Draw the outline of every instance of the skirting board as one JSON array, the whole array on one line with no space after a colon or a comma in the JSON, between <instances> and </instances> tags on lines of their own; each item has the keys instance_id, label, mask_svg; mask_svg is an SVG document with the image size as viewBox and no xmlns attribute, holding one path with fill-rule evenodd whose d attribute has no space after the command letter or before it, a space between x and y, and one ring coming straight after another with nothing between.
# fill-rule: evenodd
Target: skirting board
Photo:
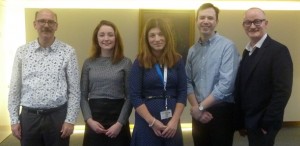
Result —
<instances>
[{"instance_id":1,"label":"skirting board","mask_svg":"<svg viewBox=\"0 0 300 146\"><path fill-rule=\"evenodd\" d=\"M287 127L300 126L300 121L284 121L283 123L283 127Z\"/></svg>"}]
</instances>

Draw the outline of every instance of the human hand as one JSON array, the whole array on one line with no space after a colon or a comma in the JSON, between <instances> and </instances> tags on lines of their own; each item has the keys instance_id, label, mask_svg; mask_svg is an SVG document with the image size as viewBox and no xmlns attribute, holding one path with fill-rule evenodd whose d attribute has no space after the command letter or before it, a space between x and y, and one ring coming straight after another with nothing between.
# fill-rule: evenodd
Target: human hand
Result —
<instances>
[{"instance_id":1,"label":"human hand","mask_svg":"<svg viewBox=\"0 0 300 146\"><path fill-rule=\"evenodd\" d=\"M177 120L171 119L168 123L166 128L162 133L162 137L166 138L170 138L174 137L175 133L176 135L177 128L179 121Z\"/></svg>"},{"instance_id":2,"label":"human hand","mask_svg":"<svg viewBox=\"0 0 300 146\"><path fill-rule=\"evenodd\" d=\"M103 133L105 134L107 131L100 123L96 121L91 118L90 117L87 121L88 126L96 133L98 134Z\"/></svg>"},{"instance_id":3,"label":"human hand","mask_svg":"<svg viewBox=\"0 0 300 146\"><path fill-rule=\"evenodd\" d=\"M261 129L262 132L265 136L267 133L267 131L262 128Z\"/></svg>"},{"instance_id":4,"label":"human hand","mask_svg":"<svg viewBox=\"0 0 300 146\"><path fill-rule=\"evenodd\" d=\"M198 106L192 106L190 110L190 113L193 118L197 120L199 120L202 115L203 111L200 111Z\"/></svg>"},{"instance_id":5,"label":"human hand","mask_svg":"<svg viewBox=\"0 0 300 146\"><path fill-rule=\"evenodd\" d=\"M199 119L198 120L202 123L204 124L210 122L213 118L213 117L211 113L207 111L203 111L203 112Z\"/></svg>"},{"instance_id":6,"label":"human hand","mask_svg":"<svg viewBox=\"0 0 300 146\"><path fill-rule=\"evenodd\" d=\"M112 125L109 129L108 128L106 133L105 133L108 137L113 138L117 137L120 132L123 125L121 123L117 122L116 123Z\"/></svg>"},{"instance_id":7,"label":"human hand","mask_svg":"<svg viewBox=\"0 0 300 146\"><path fill-rule=\"evenodd\" d=\"M164 131L165 130L167 126L166 126L162 123L160 122L162 121L156 120L155 121L152 127L153 130L156 135L161 137L162 135L162 131Z\"/></svg>"},{"instance_id":8,"label":"human hand","mask_svg":"<svg viewBox=\"0 0 300 146\"><path fill-rule=\"evenodd\" d=\"M74 124L69 123L65 122L64 123L60 132L62 133L61 136L61 138L66 138L70 136L73 132L74 128Z\"/></svg>"},{"instance_id":9,"label":"human hand","mask_svg":"<svg viewBox=\"0 0 300 146\"><path fill-rule=\"evenodd\" d=\"M21 140L21 127L20 123L15 124L11 125L11 127L12 135L16 137L17 139Z\"/></svg>"}]
</instances>

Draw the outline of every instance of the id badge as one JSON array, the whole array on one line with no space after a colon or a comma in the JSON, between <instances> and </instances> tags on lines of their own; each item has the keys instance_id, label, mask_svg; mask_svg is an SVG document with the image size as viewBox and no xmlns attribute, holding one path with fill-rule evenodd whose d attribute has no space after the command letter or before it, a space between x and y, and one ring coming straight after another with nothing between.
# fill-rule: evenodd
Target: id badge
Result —
<instances>
[{"instance_id":1,"label":"id badge","mask_svg":"<svg viewBox=\"0 0 300 146\"><path fill-rule=\"evenodd\" d=\"M161 120L167 119L172 117L172 112L169 108L169 110L162 111L160 112Z\"/></svg>"}]
</instances>

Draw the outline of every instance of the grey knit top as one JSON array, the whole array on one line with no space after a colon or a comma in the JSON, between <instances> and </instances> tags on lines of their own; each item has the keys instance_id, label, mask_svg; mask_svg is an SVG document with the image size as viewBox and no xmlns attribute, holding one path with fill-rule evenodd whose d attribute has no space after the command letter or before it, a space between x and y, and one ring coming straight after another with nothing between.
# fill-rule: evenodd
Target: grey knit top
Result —
<instances>
[{"instance_id":1,"label":"grey knit top","mask_svg":"<svg viewBox=\"0 0 300 146\"><path fill-rule=\"evenodd\" d=\"M85 60L82 68L81 81L81 103L80 103L82 111L83 116L85 121L90 118L92 118L90 107L88 103L88 99L98 99L102 98L111 99L126 99L119 117L117 121L124 125L127 122L132 110L132 106L129 100L128 95L128 78L132 64L131 60L125 57L119 62L113 65L110 57L101 57L94 60L89 59Z\"/></svg>"}]
</instances>

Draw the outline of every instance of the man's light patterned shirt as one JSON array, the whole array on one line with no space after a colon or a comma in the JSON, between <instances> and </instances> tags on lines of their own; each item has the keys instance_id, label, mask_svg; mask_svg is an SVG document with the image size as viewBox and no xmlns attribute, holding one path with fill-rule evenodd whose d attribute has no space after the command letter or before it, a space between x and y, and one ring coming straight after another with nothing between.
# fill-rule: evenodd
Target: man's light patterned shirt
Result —
<instances>
[{"instance_id":1,"label":"man's light patterned shirt","mask_svg":"<svg viewBox=\"0 0 300 146\"><path fill-rule=\"evenodd\" d=\"M19 123L19 111L20 105L33 108L40 108L44 109L57 107L67 102L68 104L67 116L65 122L74 124L78 114L80 104L80 91L78 63L75 50L69 45L57 40L48 48L41 48L37 40L35 40L18 48L15 57L11 79L8 103L9 113L10 111L11 124Z\"/></svg>"}]
</instances>

